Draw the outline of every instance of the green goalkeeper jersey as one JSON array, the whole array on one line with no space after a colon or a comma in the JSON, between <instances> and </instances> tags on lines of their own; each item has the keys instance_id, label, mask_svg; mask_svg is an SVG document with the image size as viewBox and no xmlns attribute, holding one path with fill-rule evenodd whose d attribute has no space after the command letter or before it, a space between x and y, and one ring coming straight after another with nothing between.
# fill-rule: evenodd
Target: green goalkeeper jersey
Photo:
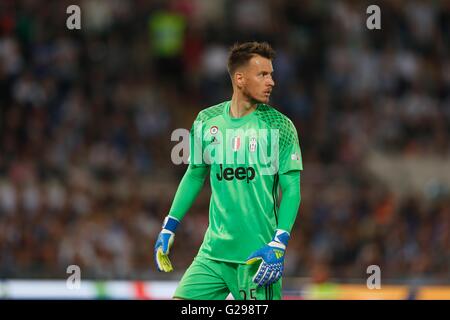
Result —
<instances>
[{"instance_id":1,"label":"green goalkeeper jersey","mask_svg":"<svg viewBox=\"0 0 450 320\"><path fill-rule=\"evenodd\" d=\"M230 100L203 110L199 113L191 131L191 144L190 165L199 166L208 166L210 170L210 183L212 191L209 214L209 225L198 255L221 261L244 263L249 254L270 242L278 226L279 192L279 175L294 170L302 170L302 159L297 132L293 124L285 115L265 104L258 104L256 110L242 118L231 118L230 113Z\"/></svg>"}]
</instances>

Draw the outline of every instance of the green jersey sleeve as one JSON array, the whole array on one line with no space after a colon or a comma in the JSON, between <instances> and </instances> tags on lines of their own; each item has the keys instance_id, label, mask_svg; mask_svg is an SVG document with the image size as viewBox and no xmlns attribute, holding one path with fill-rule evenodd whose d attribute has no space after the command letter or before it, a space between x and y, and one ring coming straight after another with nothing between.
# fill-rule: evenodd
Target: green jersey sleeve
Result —
<instances>
[{"instance_id":1,"label":"green jersey sleeve","mask_svg":"<svg viewBox=\"0 0 450 320\"><path fill-rule=\"evenodd\" d=\"M181 221L186 213L195 201L202 188L209 169L206 163L202 160L203 154L203 136L204 122L200 112L196 118L191 128L190 132L189 147L190 145L189 163L188 167L178 187L170 210L169 215L176 218Z\"/></svg>"},{"instance_id":2,"label":"green jersey sleeve","mask_svg":"<svg viewBox=\"0 0 450 320\"><path fill-rule=\"evenodd\" d=\"M204 184L205 179L208 173L208 168L206 167L189 165L179 185L177 190L171 207L169 213L170 216L174 217L180 222L195 201L202 188Z\"/></svg>"},{"instance_id":3,"label":"green jersey sleeve","mask_svg":"<svg viewBox=\"0 0 450 320\"><path fill-rule=\"evenodd\" d=\"M280 128L279 147L279 174L283 174L290 171L295 170L303 170L302 158L297 131L294 125L291 120L287 119L283 124L284 125Z\"/></svg>"},{"instance_id":4,"label":"green jersey sleeve","mask_svg":"<svg viewBox=\"0 0 450 320\"><path fill-rule=\"evenodd\" d=\"M206 167L207 165L203 159L203 153L204 147L203 140L204 120L201 113L199 113L196 118L191 128L190 133L190 138L189 143L190 147L189 164L192 166L202 167Z\"/></svg>"},{"instance_id":5,"label":"green jersey sleeve","mask_svg":"<svg viewBox=\"0 0 450 320\"><path fill-rule=\"evenodd\" d=\"M291 171L287 173L280 175L280 183L282 191L282 198L280 203L279 214L279 218L278 229L286 231L290 233L296 219L300 205L301 200L300 183L300 171Z\"/></svg>"}]
</instances>

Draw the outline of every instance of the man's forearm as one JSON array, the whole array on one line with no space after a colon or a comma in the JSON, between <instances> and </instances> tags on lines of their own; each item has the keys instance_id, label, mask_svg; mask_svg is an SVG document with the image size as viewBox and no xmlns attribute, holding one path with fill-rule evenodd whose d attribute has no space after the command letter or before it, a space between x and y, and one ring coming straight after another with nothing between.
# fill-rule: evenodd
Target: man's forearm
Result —
<instances>
[{"instance_id":1,"label":"man's forearm","mask_svg":"<svg viewBox=\"0 0 450 320\"><path fill-rule=\"evenodd\" d=\"M300 185L300 171L291 171L287 173L280 175L280 184L282 191L282 199L280 204L279 213L279 217L278 228L285 231L290 232L296 219L301 200Z\"/></svg>"},{"instance_id":2,"label":"man's forearm","mask_svg":"<svg viewBox=\"0 0 450 320\"><path fill-rule=\"evenodd\" d=\"M179 185L176 193L170 210L169 215L175 218L179 221L181 221L194 202L201 190L208 172L208 167L203 166L199 166L189 165L187 170L182 179Z\"/></svg>"}]
</instances>

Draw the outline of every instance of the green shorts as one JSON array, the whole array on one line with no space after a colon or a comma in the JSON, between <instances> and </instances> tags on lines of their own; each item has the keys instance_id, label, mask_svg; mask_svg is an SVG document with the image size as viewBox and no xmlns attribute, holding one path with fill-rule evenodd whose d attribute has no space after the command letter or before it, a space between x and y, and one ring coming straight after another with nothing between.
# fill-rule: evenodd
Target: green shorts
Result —
<instances>
[{"instance_id":1,"label":"green shorts","mask_svg":"<svg viewBox=\"0 0 450 320\"><path fill-rule=\"evenodd\" d=\"M282 298L282 283L281 279L269 286L260 287L253 283L252 279L258 268L259 264L250 265L226 262L214 260L204 257L196 256L193 262L183 276L173 296L175 298L194 300L225 300L230 293L237 300L278 300Z\"/></svg>"}]
</instances>

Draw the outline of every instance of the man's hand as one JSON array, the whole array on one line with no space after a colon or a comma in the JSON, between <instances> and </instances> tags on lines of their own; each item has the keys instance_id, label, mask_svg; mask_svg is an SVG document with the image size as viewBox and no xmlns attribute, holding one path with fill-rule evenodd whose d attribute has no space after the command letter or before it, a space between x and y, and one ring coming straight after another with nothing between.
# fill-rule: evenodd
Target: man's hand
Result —
<instances>
[{"instance_id":1,"label":"man's hand","mask_svg":"<svg viewBox=\"0 0 450 320\"><path fill-rule=\"evenodd\" d=\"M173 217L167 216L164 220L161 232L159 233L154 249L154 255L155 261L158 271L163 272L170 272L174 270L168 256L171 247L174 241L175 231L179 223L179 221Z\"/></svg>"},{"instance_id":2,"label":"man's hand","mask_svg":"<svg viewBox=\"0 0 450 320\"><path fill-rule=\"evenodd\" d=\"M269 244L251 254L247 259L247 264L252 264L261 260L262 261L252 281L260 286L267 286L273 284L281 278L284 268L284 257L287 244L290 236L288 232L281 230L277 230L275 236Z\"/></svg>"}]
</instances>

